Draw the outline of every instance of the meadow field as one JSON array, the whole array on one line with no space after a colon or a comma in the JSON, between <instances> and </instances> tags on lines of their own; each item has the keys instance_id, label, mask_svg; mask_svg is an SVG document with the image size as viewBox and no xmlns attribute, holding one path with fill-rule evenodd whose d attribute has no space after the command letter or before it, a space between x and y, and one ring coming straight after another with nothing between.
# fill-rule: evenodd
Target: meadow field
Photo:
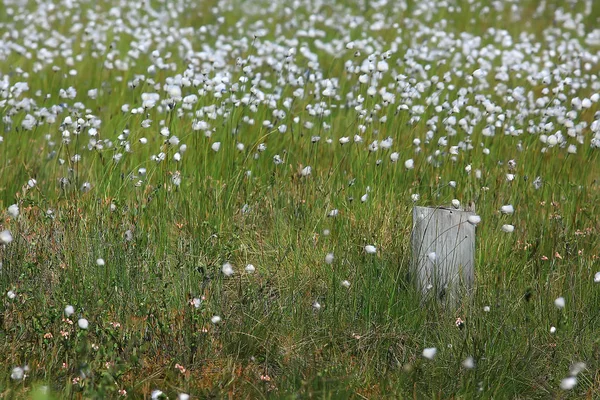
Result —
<instances>
[{"instance_id":1,"label":"meadow field","mask_svg":"<svg viewBox=\"0 0 600 400\"><path fill-rule=\"evenodd\" d=\"M593 0L244 0L61 0L1 0L0 17L0 399L105 399L109 398L230 399L600 399L600 2ZM454 308L421 296L410 277L412 214L413 206L471 207L477 213L475 286Z\"/></svg>"}]
</instances>

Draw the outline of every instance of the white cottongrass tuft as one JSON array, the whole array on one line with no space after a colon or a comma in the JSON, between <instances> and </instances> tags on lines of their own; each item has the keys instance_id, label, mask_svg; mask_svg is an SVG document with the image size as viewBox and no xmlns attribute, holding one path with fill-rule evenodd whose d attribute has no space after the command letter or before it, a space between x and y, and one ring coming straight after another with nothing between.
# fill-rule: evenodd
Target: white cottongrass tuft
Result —
<instances>
[{"instance_id":1,"label":"white cottongrass tuft","mask_svg":"<svg viewBox=\"0 0 600 400\"><path fill-rule=\"evenodd\" d=\"M152 400L156 400L164 398L166 398L161 390L153 390L151 393L151 398Z\"/></svg>"},{"instance_id":2,"label":"white cottongrass tuft","mask_svg":"<svg viewBox=\"0 0 600 400\"><path fill-rule=\"evenodd\" d=\"M473 358L473 357L468 356L462 363L462 366L467 369L474 369L475 367L475 362Z\"/></svg>"},{"instance_id":3,"label":"white cottongrass tuft","mask_svg":"<svg viewBox=\"0 0 600 400\"><path fill-rule=\"evenodd\" d=\"M306 177L312 174L312 168L309 166L307 166L303 168L300 173L302 175L300 176Z\"/></svg>"},{"instance_id":4,"label":"white cottongrass tuft","mask_svg":"<svg viewBox=\"0 0 600 400\"><path fill-rule=\"evenodd\" d=\"M594 276L594 282L596 283L600 283L600 271L598 272L596 272Z\"/></svg>"},{"instance_id":5,"label":"white cottongrass tuft","mask_svg":"<svg viewBox=\"0 0 600 400\"><path fill-rule=\"evenodd\" d=\"M16 297L16 293L14 291L10 290L7 293L7 297L11 300L15 299Z\"/></svg>"},{"instance_id":6,"label":"white cottongrass tuft","mask_svg":"<svg viewBox=\"0 0 600 400\"><path fill-rule=\"evenodd\" d=\"M347 280L343 280L341 283L342 286L346 288L349 288L351 285L349 281Z\"/></svg>"},{"instance_id":7,"label":"white cottongrass tuft","mask_svg":"<svg viewBox=\"0 0 600 400\"><path fill-rule=\"evenodd\" d=\"M404 165L406 169L414 169L414 163L413 159L409 159L405 161Z\"/></svg>"},{"instance_id":8,"label":"white cottongrass tuft","mask_svg":"<svg viewBox=\"0 0 600 400\"><path fill-rule=\"evenodd\" d=\"M428 259L433 263L435 263L437 256L435 252L431 252L427 254Z\"/></svg>"},{"instance_id":9,"label":"white cottongrass tuft","mask_svg":"<svg viewBox=\"0 0 600 400\"><path fill-rule=\"evenodd\" d=\"M509 224L506 224L502 226L502 230L507 233L512 233L514 230L514 226Z\"/></svg>"},{"instance_id":10,"label":"white cottongrass tuft","mask_svg":"<svg viewBox=\"0 0 600 400\"><path fill-rule=\"evenodd\" d=\"M19 214L19 208L17 204L12 204L14 205L9 206L7 210L8 213L10 217L15 218L17 218Z\"/></svg>"},{"instance_id":11,"label":"white cottongrass tuft","mask_svg":"<svg viewBox=\"0 0 600 400\"><path fill-rule=\"evenodd\" d=\"M587 368L587 365L583 362L575 362L575 363L571 365L569 372L571 376L576 376Z\"/></svg>"},{"instance_id":12,"label":"white cottongrass tuft","mask_svg":"<svg viewBox=\"0 0 600 400\"><path fill-rule=\"evenodd\" d=\"M215 152L218 152L220 148L221 144L220 142L216 142L211 145L211 149Z\"/></svg>"},{"instance_id":13,"label":"white cottongrass tuft","mask_svg":"<svg viewBox=\"0 0 600 400\"><path fill-rule=\"evenodd\" d=\"M552 334L556 333L556 329L557 331L556 327L552 326L551 325L550 332Z\"/></svg>"},{"instance_id":14,"label":"white cottongrass tuft","mask_svg":"<svg viewBox=\"0 0 600 400\"><path fill-rule=\"evenodd\" d=\"M248 273L254 273L255 271L255 266L251 264L247 264L245 268L245 271Z\"/></svg>"},{"instance_id":15,"label":"white cottongrass tuft","mask_svg":"<svg viewBox=\"0 0 600 400\"><path fill-rule=\"evenodd\" d=\"M454 208L459 209L460 207L460 201L457 199L453 199L451 203Z\"/></svg>"},{"instance_id":16,"label":"white cottongrass tuft","mask_svg":"<svg viewBox=\"0 0 600 400\"><path fill-rule=\"evenodd\" d=\"M71 305L67 305L64 310L64 312L67 318L74 314L75 311L73 306Z\"/></svg>"},{"instance_id":17,"label":"white cottongrass tuft","mask_svg":"<svg viewBox=\"0 0 600 400\"><path fill-rule=\"evenodd\" d=\"M577 380L576 377L571 376L562 380L560 384L560 388L564 390L569 390L573 389L576 385L577 384Z\"/></svg>"},{"instance_id":18,"label":"white cottongrass tuft","mask_svg":"<svg viewBox=\"0 0 600 400\"><path fill-rule=\"evenodd\" d=\"M437 349L434 347L430 348L426 348L424 349L422 354L424 358L426 358L430 360L433 360L435 357L437 353Z\"/></svg>"},{"instance_id":19,"label":"white cottongrass tuft","mask_svg":"<svg viewBox=\"0 0 600 400\"><path fill-rule=\"evenodd\" d=\"M220 316L216 315L215 314L212 318L211 316L211 321L213 324L217 324L221 322L222 320Z\"/></svg>"},{"instance_id":20,"label":"white cottongrass tuft","mask_svg":"<svg viewBox=\"0 0 600 400\"><path fill-rule=\"evenodd\" d=\"M316 302L313 302L312 306L314 310L319 311L321 308L321 304L319 302L315 301Z\"/></svg>"},{"instance_id":21,"label":"white cottongrass tuft","mask_svg":"<svg viewBox=\"0 0 600 400\"><path fill-rule=\"evenodd\" d=\"M79 328L84 329L82 330L87 330L89 326L89 324L88 320L84 318L80 318L78 321L78 324Z\"/></svg>"},{"instance_id":22,"label":"white cottongrass tuft","mask_svg":"<svg viewBox=\"0 0 600 400\"><path fill-rule=\"evenodd\" d=\"M334 260L334 254L332 253L328 253L325 257L325 262L328 264L332 264Z\"/></svg>"},{"instance_id":23,"label":"white cottongrass tuft","mask_svg":"<svg viewBox=\"0 0 600 400\"><path fill-rule=\"evenodd\" d=\"M180 393L178 396L178 400L188 400L190 399L190 395L185 393Z\"/></svg>"},{"instance_id":24,"label":"white cottongrass tuft","mask_svg":"<svg viewBox=\"0 0 600 400\"><path fill-rule=\"evenodd\" d=\"M23 379L25 375L25 370L21 367L14 367L12 371L10 376L12 380L19 381Z\"/></svg>"},{"instance_id":25,"label":"white cottongrass tuft","mask_svg":"<svg viewBox=\"0 0 600 400\"><path fill-rule=\"evenodd\" d=\"M467 221L471 224L476 226L477 225L481 222L481 217L478 215L470 215L467 219Z\"/></svg>"},{"instance_id":26,"label":"white cottongrass tuft","mask_svg":"<svg viewBox=\"0 0 600 400\"><path fill-rule=\"evenodd\" d=\"M227 261L224 265L223 263L222 270L223 274L229 277L230 276L234 274L233 266L228 262Z\"/></svg>"},{"instance_id":27,"label":"white cottongrass tuft","mask_svg":"<svg viewBox=\"0 0 600 400\"><path fill-rule=\"evenodd\" d=\"M365 252L368 254L375 254L377 251L376 247L372 245L366 245L364 248Z\"/></svg>"},{"instance_id":28,"label":"white cottongrass tuft","mask_svg":"<svg viewBox=\"0 0 600 400\"><path fill-rule=\"evenodd\" d=\"M4 231L0 231L0 244L8 244L12 242L13 241L13 237L10 231L8 230L2 230Z\"/></svg>"},{"instance_id":29,"label":"white cottongrass tuft","mask_svg":"<svg viewBox=\"0 0 600 400\"><path fill-rule=\"evenodd\" d=\"M514 208L513 206L509 204L510 205L503 205L500 210L503 214L513 214L514 212Z\"/></svg>"},{"instance_id":30,"label":"white cottongrass tuft","mask_svg":"<svg viewBox=\"0 0 600 400\"><path fill-rule=\"evenodd\" d=\"M564 297L557 297L559 298L555 299L554 303L557 308L562 309L565 307L565 301Z\"/></svg>"},{"instance_id":31,"label":"white cottongrass tuft","mask_svg":"<svg viewBox=\"0 0 600 400\"><path fill-rule=\"evenodd\" d=\"M490 312L491 310L490 306L484 306L483 309L484 312Z\"/></svg>"},{"instance_id":32,"label":"white cottongrass tuft","mask_svg":"<svg viewBox=\"0 0 600 400\"><path fill-rule=\"evenodd\" d=\"M100 267L105 265L105 263L104 259L100 258L99 257L96 261L97 266L101 266Z\"/></svg>"}]
</instances>

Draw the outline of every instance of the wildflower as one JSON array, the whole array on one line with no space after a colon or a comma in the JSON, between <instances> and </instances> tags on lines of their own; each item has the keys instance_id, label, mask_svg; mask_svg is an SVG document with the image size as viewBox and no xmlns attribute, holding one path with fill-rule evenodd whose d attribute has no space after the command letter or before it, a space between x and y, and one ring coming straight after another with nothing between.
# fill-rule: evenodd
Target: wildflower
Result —
<instances>
[{"instance_id":1,"label":"wildflower","mask_svg":"<svg viewBox=\"0 0 600 400\"><path fill-rule=\"evenodd\" d=\"M64 312L67 318L71 316L75 311L73 306L71 305L67 305L64 310Z\"/></svg>"},{"instance_id":2,"label":"wildflower","mask_svg":"<svg viewBox=\"0 0 600 400\"><path fill-rule=\"evenodd\" d=\"M7 212L8 210L8 214L13 218L17 218L19 214L19 208L17 204L12 204L14 205L9 206Z\"/></svg>"},{"instance_id":3,"label":"wildflower","mask_svg":"<svg viewBox=\"0 0 600 400\"><path fill-rule=\"evenodd\" d=\"M44 334L43 338L46 339L51 339L53 338L53 334L49 332L48 332Z\"/></svg>"},{"instance_id":4,"label":"wildflower","mask_svg":"<svg viewBox=\"0 0 600 400\"><path fill-rule=\"evenodd\" d=\"M13 241L13 237L10 231L8 230L3 230L5 231L0 231L0 244L8 244L12 242Z\"/></svg>"},{"instance_id":5,"label":"wildflower","mask_svg":"<svg viewBox=\"0 0 600 400\"><path fill-rule=\"evenodd\" d=\"M462 366L466 369L471 369L475 368L475 362L473 358L473 357L468 356L462 363Z\"/></svg>"},{"instance_id":6,"label":"wildflower","mask_svg":"<svg viewBox=\"0 0 600 400\"><path fill-rule=\"evenodd\" d=\"M78 326L83 330L87 330L89 325L88 320L84 318L80 318L78 321Z\"/></svg>"},{"instance_id":7,"label":"wildflower","mask_svg":"<svg viewBox=\"0 0 600 400\"><path fill-rule=\"evenodd\" d=\"M196 308L200 308L202 302L200 298L195 298L189 303L192 305Z\"/></svg>"},{"instance_id":8,"label":"wildflower","mask_svg":"<svg viewBox=\"0 0 600 400\"><path fill-rule=\"evenodd\" d=\"M432 360L434 359L437 353L437 349L433 347L431 348L425 348L422 353L423 357L428 358L426 359Z\"/></svg>"},{"instance_id":9,"label":"wildflower","mask_svg":"<svg viewBox=\"0 0 600 400\"><path fill-rule=\"evenodd\" d=\"M365 252L368 254L375 254L377 250L375 246L371 245L366 245L364 248Z\"/></svg>"},{"instance_id":10,"label":"wildflower","mask_svg":"<svg viewBox=\"0 0 600 400\"><path fill-rule=\"evenodd\" d=\"M118 390L118 393L119 395L124 397L127 396L127 391L125 389L122 389Z\"/></svg>"},{"instance_id":11,"label":"wildflower","mask_svg":"<svg viewBox=\"0 0 600 400\"><path fill-rule=\"evenodd\" d=\"M312 169L310 166L305 166L301 171L300 175L304 177L311 175Z\"/></svg>"},{"instance_id":12,"label":"wildflower","mask_svg":"<svg viewBox=\"0 0 600 400\"><path fill-rule=\"evenodd\" d=\"M23 379L25 375L25 372L23 368L21 367L14 367L12 371L10 376L12 380L19 381Z\"/></svg>"},{"instance_id":13,"label":"wildflower","mask_svg":"<svg viewBox=\"0 0 600 400\"><path fill-rule=\"evenodd\" d=\"M175 368L175 369L179 370L179 371L181 374L185 374L186 370L186 368L178 363L176 363Z\"/></svg>"},{"instance_id":14,"label":"wildflower","mask_svg":"<svg viewBox=\"0 0 600 400\"><path fill-rule=\"evenodd\" d=\"M507 233L512 233L514 230L514 226L509 224L506 224L502 226L502 230Z\"/></svg>"},{"instance_id":15,"label":"wildflower","mask_svg":"<svg viewBox=\"0 0 600 400\"><path fill-rule=\"evenodd\" d=\"M417 193L413 193L412 195L411 193L411 199L414 203L415 202L419 201L420 197L421 196Z\"/></svg>"},{"instance_id":16,"label":"wildflower","mask_svg":"<svg viewBox=\"0 0 600 400\"><path fill-rule=\"evenodd\" d=\"M478 215L470 215L467 219L467 221L471 224L476 226L477 225L481 222L481 217Z\"/></svg>"},{"instance_id":17,"label":"wildflower","mask_svg":"<svg viewBox=\"0 0 600 400\"><path fill-rule=\"evenodd\" d=\"M266 382L270 382L271 380L270 376L265 374L266 375L261 375L260 377L261 381Z\"/></svg>"},{"instance_id":18,"label":"wildflower","mask_svg":"<svg viewBox=\"0 0 600 400\"><path fill-rule=\"evenodd\" d=\"M227 276L228 277L234 274L233 266L228 262L227 261L224 265L223 263L222 270L223 274Z\"/></svg>"},{"instance_id":19,"label":"wildflower","mask_svg":"<svg viewBox=\"0 0 600 400\"><path fill-rule=\"evenodd\" d=\"M216 315L215 314L212 318L211 316L211 321L213 324L217 324L221 322L222 320L220 316Z\"/></svg>"},{"instance_id":20,"label":"wildflower","mask_svg":"<svg viewBox=\"0 0 600 400\"><path fill-rule=\"evenodd\" d=\"M571 376L562 380L560 384L560 388L564 390L569 390L573 389L576 385L577 384L577 380L576 377Z\"/></svg>"},{"instance_id":21,"label":"wildflower","mask_svg":"<svg viewBox=\"0 0 600 400\"><path fill-rule=\"evenodd\" d=\"M251 264L247 264L245 268L245 271L248 273L254 273L255 271L255 266Z\"/></svg>"},{"instance_id":22,"label":"wildflower","mask_svg":"<svg viewBox=\"0 0 600 400\"><path fill-rule=\"evenodd\" d=\"M555 299L554 303L557 308L562 309L565 307L565 301L564 297L557 297L559 298Z\"/></svg>"}]
</instances>

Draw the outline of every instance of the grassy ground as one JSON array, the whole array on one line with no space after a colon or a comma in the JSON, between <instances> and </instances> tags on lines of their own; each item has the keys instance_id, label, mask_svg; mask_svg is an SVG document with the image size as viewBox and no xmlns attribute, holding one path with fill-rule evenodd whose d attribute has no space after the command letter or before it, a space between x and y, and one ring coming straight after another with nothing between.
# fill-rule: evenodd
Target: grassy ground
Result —
<instances>
[{"instance_id":1,"label":"grassy ground","mask_svg":"<svg viewBox=\"0 0 600 400\"><path fill-rule=\"evenodd\" d=\"M597 91L599 46L584 40L598 24L598 5L577 0L559 12L562 1L457 2L405 2L344 4L235 2L169 3L86 2L49 8L46 3L0 6L0 77L10 84L0 92L0 231L10 231L13 241L0 245L0 360L0 398L111 398L125 395L136 398L187 393L196 398L599 398L600 390L600 284L593 282L599 267L600 149L591 146L598 103L579 110L570 100L589 98ZM449 205L453 199L474 203L482 221L477 227L476 282L473 293L453 310L420 299L408 277L413 205ZM367 72L369 83L362 85L346 63L358 66L372 53L376 63L390 49L389 72ZM527 127L555 124L545 135L561 130L566 141L551 147ZM469 134L442 121L452 116L474 120ZM368 92L369 86L386 87L396 98L388 103ZM533 73L545 68L562 71L549 85ZM151 91L161 94L157 104L133 113ZM560 389L562 380L576 374L578 384L571 390ZM336 97L323 96L327 78L333 79ZM492 70L484 79L467 79L479 68ZM503 83L493 78L502 66L511 66ZM564 100L551 91L566 79ZM567 14L580 25L571 30L560 16ZM571 138L565 118L582 128ZM519 86L532 100L514 101ZM502 121L494 136L483 135L496 121ZM208 122L209 131L194 130L193 122ZM578 375L569 370L578 361L587 365ZM195 93L199 101L185 104L180 97ZM27 82L29 90L17 94L15 82ZM425 348L438 349L433 360L422 356ZM500 49L502 55L488 59L485 49ZM15 367L26 367L24 379L15 379ZM72 99L60 95L71 86L78 92ZM223 92L217 87L223 74L229 76ZM515 206L513 215L499 212L507 204ZM168 89L174 78L183 95ZM231 277L223 272L225 262L234 266ZM394 142L388 150L380 142L390 136ZM160 133L165 126L179 144ZM511 42L503 42L498 29L504 29ZM500 229L506 223L515 226L511 234ZM565 299L564 309L554 305L559 296ZM365 245L376 246L376 254L367 254ZM26 128L28 113L38 122ZM75 313L66 316L65 306L72 305ZM182 76L199 83L180 84ZM18 217L7 209L17 203ZM512 125L520 134L505 134ZM466 105L482 111L477 117ZM380 149L367 148L376 139ZM54 55L45 59L41 47ZM152 161L162 151L164 161ZM77 326L84 317L88 329ZM472 356L474 368L463 361ZM353 143L357 133L365 142ZM415 169L404 167L411 158Z\"/></svg>"}]
</instances>

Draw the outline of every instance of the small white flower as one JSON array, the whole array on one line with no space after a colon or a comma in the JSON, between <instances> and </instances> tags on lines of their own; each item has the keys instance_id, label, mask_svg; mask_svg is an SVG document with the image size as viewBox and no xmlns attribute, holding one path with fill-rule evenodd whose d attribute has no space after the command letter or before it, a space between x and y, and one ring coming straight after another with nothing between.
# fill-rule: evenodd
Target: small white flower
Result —
<instances>
[{"instance_id":1,"label":"small white flower","mask_svg":"<svg viewBox=\"0 0 600 400\"><path fill-rule=\"evenodd\" d=\"M221 322L222 320L220 316L216 315L212 317L211 316L211 321L213 324L217 324Z\"/></svg>"},{"instance_id":2,"label":"small white flower","mask_svg":"<svg viewBox=\"0 0 600 400\"><path fill-rule=\"evenodd\" d=\"M413 159L409 159L405 161L404 165L406 169L414 169L414 163Z\"/></svg>"},{"instance_id":3,"label":"small white flower","mask_svg":"<svg viewBox=\"0 0 600 400\"><path fill-rule=\"evenodd\" d=\"M325 258L325 262L328 264L332 264L334 260L334 254L332 253L328 253Z\"/></svg>"},{"instance_id":4,"label":"small white flower","mask_svg":"<svg viewBox=\"0 0 600 400\"><path fill-rule=\"evenodd\" d=\"M8 291L7 295L10 300L11 298L11 300L16 298L16 293L14 291L10 290L11 291Z\"/></svg>"},{"instance_id":5,"label":"small white flower","mask_svg":"<svg viewBox=\"0 0 600 400\"><path fill-rule=\"evenodd\" d=\"M490 312L490 307L488 306L484 306L483 309L484 312Z\"/></svg>"},{"instance_id":6,"label":"small white flower","mask_svg":"<svg viewBox=\"0 0 600 400\"><path fill-rule=\"evenodd\" d=\"M216 152L218 152L220 148L221 144L220 142L216 142L211 145L211 149Z\"/></svg>"},{"instance_id":7,"label":"small white flower","mask_svg":"<svg viewBox=\"0 0 600 400\"><path fill-rule=\"evenodd\" d=\"M234 272L233 267L229 262L225 262L227 263L223 264L222 269L223 274L229 277L229 276L233 275Z\"/></svg>"},{"instance_id":8,"label":"small white flower","mask_svg":"<svg viewBox=\"0 0 600 400\"><path fill-rule=\"evenodd\" d=\"M433 263L435 263L437 256L435 252L431 252L427 254L428 259Z\"/></svg>"},{"instance_id":9,"label":"small white flower","mask_svg":"<svg viewBox=\"0 0 600 400\"><path fill-rule=\"evenodd\" d=\"M473 358L473 357L468 356L462 363L463 367L467 369L471 369L475 368L475 362Z\"/></svg>"},{"instance_id":10,"label":"small white flower","mask_svg":"<svg viewBox=\"0 0 600 400\"><path fill-rule=\"evenodd\" d=\"M411 200L414 202L418 202L420 198L420 195L418 193L415 193L411 194Z\"/></svg>"},{"instance_id":11,"label":"small white flower","mask_svg":"<svg viewBox=\"0 0 600 400\"><path fill-rule=\"evenodd\" d=\"M13 218L17 218L19 214L19 208L17 204L12 204L14 205L9 206L7 212L8 210L8 214Z\"/></svg>"},{"instance_id":12,"label":"small white flower","mask_svg":"<svg viewBox=\"0 0 600 400\"><path fill-rule=\"evenodd\" d=\"M78 324L79 328L84 329L82 330L87 330L89 325L88 320L84 318L80 318L78 321Z\"/></svg>"},{"instance_id":13,"label":"small white flower","mask_svg":"<svg viewBox=\"0 0 600 400\"><path fill-rule=\"evenodd\" d=\"M246 264L245 271L249 273L254 273L255 271L255 266L251 264L247 264L249 265L247 265Z\"/></svg>"},{"instance_id":14,"label":"small white flower","mask_svg":"<svg viewBox=\"0 0 600 400\"><path fill-rule=\"evenodd\" d=\"M564 297L557 297L559 298L555 299L554 303L557 308L562 309L565 307L565 301Z\"/></svg>"},{"instance_id":15,"label":"small white flower","mask_svg":"<svg viewBox=\"0 0 600 400\"><path fill-rule=\"evenodd\" d=\"M572 364L569 371L571 376L576 376L587 368L586 364L583 362L574 362L576 363Z\"/></svg>"},{"instance_id":16,"label":"small white flower","mask_svg":"<svg viewBox=\"0 0 600 400\"><path fill-rule=\"evenodd\" d=\"M200 298L193 298L192 303L192 305L196 308L200 308L202 301Z\"/></svg>"},{"instance_id":17,"label":"small white flower","mask_svg":"<svg viewBox=\"0 0 600 400\"><path fill-rule=\"evenodd\" d=\"M514 230L514 226L509 224L506 224L502 226L502 230L507 233L512 233Z\"/></svg>"},{"instance_id":18,"label":"small white flower","mask_svg":"<svg viewBox=\"0 0 600 400\"><path fill-rule=\"evenodd\" d=\"M341 283L342 286L346 288L349 288L351 284L350 283L348 280L343 280Z\"/></svg>"},{"instance_id":19,"label":"small white flower","mask_svg":"<svg viewBox=\"0 0 600 400\"><path fill-rule=\"evenodd\" d=\"M514 208L513 206L509 204L510 205L504 205L502 206L500 211L504 214L513 214L514 212Z\"/></svg>"},{"instance_id":20,"label":"small white flower","mask_svg":"<svg viewBox=\"0 0 600 400\"><path fill-rule=\"evenodd\" d=\"M481 222L481 217L478 215L470 215L467 219L467 221L471 224L476 226L477 225Z\"/></svg>"},{"instance_id":21,"label":"small white flower","mask_svg":"<svg viewBox=\"0 0 600 400\"><path fill-rule=\"evenodd\" d=\"M99 257L96 261L97 266L100 266L101 267L105 265L105 263L104 259L100 258Z\"/></svg>"},{"instance_id":22,"label":"small white flower","mask_svg":"<svg viewBox=\"0 0 600 400\"><path fill-rule=\"evenodd\" d=\"M64 310L66 317L70 317L75 311L73 306L71 305L67 305Z\"/></svg>"},{"instance_id":23,"label":"small white flower","mask_svg":"<svg viewBox=\"0 0 600 400\"><path fill-rule=\"evenodd\" d=\"M551 325L550 332L552 334L554 334L556 331L557 330L556 327L552 326Z\"/></svg>"},{"instance_id":24,"label":"small white flower","mask_svg":"<svg viewBox=\"0 0 600 400\"><path fill-rule=\"evenodd\" d=\"M24 374L25 372L23 368L19 367L14 367L11 373L11 379L18 381L22 380L24 378Z\"/></svg>"},{"instance_id":25,"label":"small white flower","mask_svg":"<svg viewBox=\"0 0 600 400\"><path fill-rule=\"evenodd\" d=\"M2 231L0 231L0 244L7 244L12 242L13 241L13 237L10 231L6 230Z\"/></svg>"},{"instance_id":26,"label":"small white flower","mask_svg":"<svg viewBox=\"0 0 600 400\"><path fill-rule=\"evenodd\" d=\"M437 353L437 349L433 347L431 348L425 348L423 351L423 357L428 358L426 359L432 360L434 359Z\"/></svg>"},{"instance_id":27,"label":"small white flower","mask_svg":"<svg viewBox=\"0 0 600 400\"><path fill-rule=\"evenodd\" d=\"M368 254L375 254L377 251L376 247L372 245L366 245L364 248L365 252Z\"/></svg>"},{"instance_id":28,"label":"small white flower","mask_svg":"<svg viewBox=\"0 0 600 400\"><path fill-rule=\"evenodd\" d=\"M576 385L577 383L577 379L574 377L569 377L564 379L563 379L560 384L560 388L564 390L569 390L573 389Z\"/></svg>"}]
</instances>

